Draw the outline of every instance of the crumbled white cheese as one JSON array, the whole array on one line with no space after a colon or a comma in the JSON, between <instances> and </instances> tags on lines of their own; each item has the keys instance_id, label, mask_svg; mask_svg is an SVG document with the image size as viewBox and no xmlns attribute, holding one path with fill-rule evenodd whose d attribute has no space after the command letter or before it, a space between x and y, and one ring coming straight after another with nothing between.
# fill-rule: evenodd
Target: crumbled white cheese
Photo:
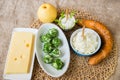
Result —
<instances>
[{"instance_id":1,"label":"crumbled white cheese","mask_svg":"<svg viewBox=\"0 0 120 80\"><path fill-rule=\"evenodd\" d=\"M84 54L89 54L95 51L98 45L98 37L94 32L87 30L85 30L84 35L85 37L84 38L80 35L82 35L82 31L79 32L74 36L72 40L73 46L76 50Z\"/></svg>"}]
</instances>

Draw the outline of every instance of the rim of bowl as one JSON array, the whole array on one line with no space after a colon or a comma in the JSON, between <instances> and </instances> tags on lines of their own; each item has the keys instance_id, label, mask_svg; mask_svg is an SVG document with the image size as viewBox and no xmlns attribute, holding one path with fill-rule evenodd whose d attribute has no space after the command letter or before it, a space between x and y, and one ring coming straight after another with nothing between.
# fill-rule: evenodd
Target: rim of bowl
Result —
<instances>
[{"instance_id":1,"label":"rim of bowl","mask_svg":"<svg viewBox=\"0 0 120 80\"><path fill-rule=\"evenodd\" d=\"M75 35L80 31L82 31L82 27L81 29L78 29L73 32L70 38L70 45L73 51L80 56L90 56L94 54L100 49L101 45L101 39L98 33L92 29L88 28L85 28L85 30L89 30L93 32L97 35L98 39L98 45L95 51L89 54L84 54L80 52L73 47L72 40Z\"/></svg>"}]
</instances>

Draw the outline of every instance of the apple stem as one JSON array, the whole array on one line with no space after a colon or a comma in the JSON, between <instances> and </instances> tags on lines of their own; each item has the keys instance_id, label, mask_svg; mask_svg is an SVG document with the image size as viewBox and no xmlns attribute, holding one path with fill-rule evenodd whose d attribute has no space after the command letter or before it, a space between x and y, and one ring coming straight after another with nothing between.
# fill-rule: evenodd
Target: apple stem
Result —
<instances>
[{"instance_id":1,"label":"apple stem","mask_svg":"<svg viewBox=\"0 0 120 80\"><path fill-rule=\"evenodd\" d=\"M83 40L85 37L84 33L85 29L85 26L83 26L82 30L82 34Z\"/></svg>"},{"instance_id":2,"label":"apple stem","mask_svg":"<svg viewBox=\"0 0 120 80\"><path fill-rule=\"evenodd\" d=\"M68 9L66 9L66 23L68 19Z\"/></svg>"}]
</instances>

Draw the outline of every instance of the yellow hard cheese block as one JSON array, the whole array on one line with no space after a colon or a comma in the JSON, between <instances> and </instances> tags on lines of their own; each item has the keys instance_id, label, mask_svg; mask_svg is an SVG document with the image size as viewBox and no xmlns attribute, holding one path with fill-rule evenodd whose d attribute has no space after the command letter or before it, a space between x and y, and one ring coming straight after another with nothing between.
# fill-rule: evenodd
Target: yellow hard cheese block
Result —
<instances>
[{"instance_id":1,"label":"yellow hard cheese block","mask_svg":"<svg viewBox=\"0 0 120 80\"><path fill-rule=\"evenodd\" d=\"M34 34L29 32L14 32L12 38L10 45L10 48L8 52L8 56L6 65L5 72L7 74L14 74L29 73L32 60L33 53L34 39Z\"/></svg>"}]
</instances>

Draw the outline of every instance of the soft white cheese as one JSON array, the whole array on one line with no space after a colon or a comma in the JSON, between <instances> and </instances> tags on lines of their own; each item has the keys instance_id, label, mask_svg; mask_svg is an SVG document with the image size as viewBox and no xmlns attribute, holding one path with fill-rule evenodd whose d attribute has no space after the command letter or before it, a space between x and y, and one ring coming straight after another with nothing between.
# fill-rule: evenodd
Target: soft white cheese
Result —
<instances>
[{"instance_id":1,"label":"soft white cheese","mask_svg":"<svg viewBox=\"0 0 120 80\"><path fill-rule=\"evenodd\" d=\"M76 50L84 54L89 54L95 51L98 46L98 37L94 32L87 30L86 29L84 33L85 37L83 40L83 37L80 35L82 35L82 31L78 32L73 38L72 40L73 46Z\"/></svg>"},{"instance_id":2,"label":"soft white cheese","mask_svg":"<svg viewBox=\"0 0 120 80\"><path fill-rule=\"evenodd\" d=\"M68 19L67 19L65 14L65 17L61 19L61 23L64 27L64 29L67 29L65 30L70 29L75 25L75 18L72 16L71 18L69 14L68 16Z\"/></svg>"}]
</instances>

